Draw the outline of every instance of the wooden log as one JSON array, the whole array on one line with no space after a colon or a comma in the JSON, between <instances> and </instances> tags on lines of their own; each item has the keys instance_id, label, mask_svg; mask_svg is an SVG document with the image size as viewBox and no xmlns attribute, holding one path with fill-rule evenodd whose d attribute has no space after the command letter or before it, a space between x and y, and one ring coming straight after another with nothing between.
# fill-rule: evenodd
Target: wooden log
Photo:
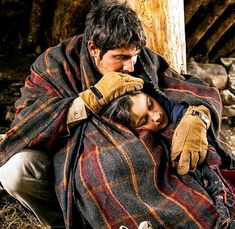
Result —
<instances>
[{"instance_id":1,"label":"wooden log","mask_svg":"<svg viewBox=\"0 0 235 229\"><path fill-rule=\"evenodd\" d=\"M54 45L62 40L61 36L63 28L64 18L66 12L73 2L72 0L72 2L69 0L57 0L55 10L53 19L51 27L51 39L50 42L52 43L48 45Z\"/></svg>"},{"instance_id":2,"label":"wooden log","mask_svg":"<svg viewBox=\"0 0 235 229\"><path fill-rule=\"evenodd\" d=\"M62 40L67 38L76 34L80 34L83 32L84 28L85 19L86 15L90 8L91 2L91 0L73 0L72 4L70 6L66 12L64 16L63 27L61 38Z\"/></svg>"},{"instance_id":3,"label":"wooden log","mask_svg":"<svg viewBox=\"0 0 235 229\"><path fill-rule=\"evenodd\" d=\"M197 11L201 5L202 5L207 1L205 0L196 0L198 1L192 0L185 0L184 3L185 20L185 25L187 25L190 20L195 13L196 11L197 13Z\"/></svg>"},{"instance_id":4,"label":"wooden log","mask_svg":"<svg viewBox=\"0 0 235 229\"><path fill-rule=\"evenodd\" d=\"M188 37L187 38L187 53L189 54L194 47L198 44L201 39L205 34L208 30L218 18L221 14L222 15L225 10L228 6L233 0L227 0L219 1L215 3L216 2L212 0L207 3L208 4L204 6L205 12L202 13L205 15L202 20L193 31L193 33Z\"/></svg>"},{"instance_id":5,"label":"wooden log","mask_svg":"<svg viewBox=\"0 0 235 229\"><path fill-rule=\"evenodd\" d=\"M31 12L30 10L29 28L28 39L27 39L29 44L36 44L38 41L39 31L42 24L46 2L48 0L34 0L32 3Z\"/></svg>"},{"instance_id":6,"label":"wooden log","mask_svg":"<svg viewBox=\"0 0 235 229\"><path fill-rule=\"evenodd\" d=\"M229 33L227 36L227 37L220 41L220 43L214 47L209 55L209 58L211 62L215 62L219 60L219 58L224 57L230 57L234 56L235 50L235 45L234 47L235 41L234 31L235 29L235 24L234 24L227 33Z\"/></svg>"},{"instance_id":7,"label":"wooden log","mask_svg":"<svg viewBox=\"0 0 235 229\"><path fill-rule=\"evenodd\" d=\"M184 12L184 7L183 0L153 0L143 1L129 0L127 1L130 5L138 14L140 18L144 25L145 30L147 35L147 46L166 58L166 59L170 64L177 72L184 73L186 70L186 52L185 35Z\"/></svg>"},{"instance_id":8,"label":"wooden log","mask_svg":"<svg viewBox=\"0 0 235 229\"><path fill-rule=\"evenodd\" d=\"M234 24L235 18L235 11L230 7L223 13L225 14L221 16L219 21L217 22L219 23L213 23L216 25L212 26L212 31L211 31L209 36L207 36L200 46L201 47L202 47L200 52L201 54L201 61L205 61L208 60L208 56L211 51L213 48L226 33L231 29Z\"/></svg>"}]
</instances>

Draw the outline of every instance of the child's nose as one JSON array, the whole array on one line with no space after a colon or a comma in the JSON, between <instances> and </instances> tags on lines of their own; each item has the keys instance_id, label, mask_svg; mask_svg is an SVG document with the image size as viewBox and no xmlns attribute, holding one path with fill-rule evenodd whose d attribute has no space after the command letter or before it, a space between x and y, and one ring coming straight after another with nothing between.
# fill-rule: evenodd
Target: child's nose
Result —
<instances>
[{"instance_id":1,"label":"child's nose","mask_svg":"<svg viewBox=\"0 0 235 229\"><path fill-rule=\"evenodd\" d=\"M162 115L158 112L152 112L152 121L154 122L158 122L161 116Z\"/></svg>"}]
</instances>

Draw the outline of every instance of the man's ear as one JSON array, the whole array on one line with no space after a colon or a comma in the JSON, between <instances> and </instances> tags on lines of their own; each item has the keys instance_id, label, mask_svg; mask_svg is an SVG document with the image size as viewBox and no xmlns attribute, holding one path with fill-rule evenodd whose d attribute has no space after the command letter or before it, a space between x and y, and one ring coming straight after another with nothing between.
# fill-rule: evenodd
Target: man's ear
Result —
<instances>
[{"instance_id":1,"label":"man's ear","mask_svg":"<svg viewBox=\"0 0 235 229\"><path fill-rule=\"evenodd\" d=\"M88 41L87 45L88 49L89 52L91 56L95 57L99 56L100 52L100 48L99 50L95 45L93 41Z\"/></svg>"}]
</instances>

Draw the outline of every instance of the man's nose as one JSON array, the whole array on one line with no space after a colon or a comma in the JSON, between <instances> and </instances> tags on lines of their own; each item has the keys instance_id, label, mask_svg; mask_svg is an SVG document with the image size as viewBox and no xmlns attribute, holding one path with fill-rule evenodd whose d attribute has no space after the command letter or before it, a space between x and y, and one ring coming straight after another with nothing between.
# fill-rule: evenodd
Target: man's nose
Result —
<instances>
[{"instance_id":1,"label":"man's nose","mask_svg":"<svg viewBox=\"0 0 235 229\"><path fill-rule=\"evenodd\" d=\"M133 72L134 70L134 66L136 62L136 57L133 57L125 61L123 68L124 71Z\"/></svg>"}]
</instances>

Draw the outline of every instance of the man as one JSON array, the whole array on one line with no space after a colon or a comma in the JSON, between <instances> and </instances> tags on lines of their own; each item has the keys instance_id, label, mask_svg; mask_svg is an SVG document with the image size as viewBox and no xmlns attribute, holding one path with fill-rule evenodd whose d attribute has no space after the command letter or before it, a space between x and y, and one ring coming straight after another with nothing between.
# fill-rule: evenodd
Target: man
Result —
<instances>
[{"instance_id":1,"label":"man","mask_svg":"<svg viewBox=\"0 0 235 229\"><path fill-rule=\"evenodd\" d=\"M33 212L42 223L57 228L64 228L62 213L55 194L53 184L52 156L56 154L60 154L65 157L66 165L56 161L55 170L62 168L64 178L70 172L70 168L74 161L71 151L81 152L83 135L87 120L93 115L97 115L102 108L116 98L128 92L141 89L144 83L144 89L168 95L167 89L160 89L168 87L174 88L171 83L177 85L181 80L173 77L170 68L164 59L145 47L146 39L142 25L135 12L124 4L107 2L93 8L87 17L84 35L71 38L54 47L48 49L33 63L30 74L25 81L25 85L21 90L22 94L20 99L16 102L16 117L1 144L0 169L0 180L3 187L14 197ZM206 150L200 150L202 145L207 147L206 136L199 136L192 133L187 133L189 139L199 138L199 143L177 145L173 152L174 163L180 173L185 174L196 169L198 161L202 162L206 155ZM215 104L219 103L218 95L216 90L208 87L209 95L204 101L204 95L199 94L193 105L202 104L208 106L214 98ZM175 95L176 102L185 101L191 104L196 92L189 93L182 97ZM70 227L71 223L69 220L72 214L69 208L63 211L66 227ZM56 186L60 186L69 193L68 180L64 179L61 183L57 182ZM62 196L56 187L57 194L62 199L70 206L71 196ZM215 129L219 126L216 111L211 110L215 123ZM186 135L184 131L179 130L179 134ZM173 78L174 82L167 81L168 78Z\"/></svg>"}]
</instances>

